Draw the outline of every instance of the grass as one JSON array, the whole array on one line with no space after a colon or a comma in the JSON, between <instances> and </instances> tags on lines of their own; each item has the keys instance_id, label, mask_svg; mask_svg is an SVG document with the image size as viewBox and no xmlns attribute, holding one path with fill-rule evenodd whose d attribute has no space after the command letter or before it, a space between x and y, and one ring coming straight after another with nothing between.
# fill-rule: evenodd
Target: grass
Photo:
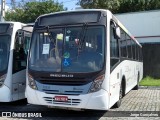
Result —
<instances>
[{"instance_id":1,"label":"grass","mask_svg":"<svg viewBox=\"0 0 160 120\"><path fill-rule=\"evenodd\" d=\"M140 86L160 86L160 79L155 79L149 76L148 76L144 78L143 78L140 83Z\"/></svg>"}]
</instances>

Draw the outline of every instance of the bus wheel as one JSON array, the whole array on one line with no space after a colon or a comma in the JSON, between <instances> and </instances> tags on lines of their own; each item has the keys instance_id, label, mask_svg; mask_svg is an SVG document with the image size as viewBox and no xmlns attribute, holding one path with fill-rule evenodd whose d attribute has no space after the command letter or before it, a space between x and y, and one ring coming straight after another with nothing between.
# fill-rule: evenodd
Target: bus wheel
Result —
<instances>
[{"instance_id":1,"label":"bus wheel","mask_svg":"<svg viewBox=\"0 0 160 120\"><path fill-rule=\"evenodd\" d=\"M115 103L114 108L119 108L121 104L123 96L123 92L122 85L121 83L119 95L119 100Z\"/></svg>"},{"instance_id":2,"label":"bus wheel","mask_svg":"<svg viewBox=\"0 0 160 120\"><path fill-rule=\"evenodd\" d=\"M139 74L138 72L137 81L137 85L132 89L134 90L138 90L139 88Z\"/></svg>"}]
</instances>

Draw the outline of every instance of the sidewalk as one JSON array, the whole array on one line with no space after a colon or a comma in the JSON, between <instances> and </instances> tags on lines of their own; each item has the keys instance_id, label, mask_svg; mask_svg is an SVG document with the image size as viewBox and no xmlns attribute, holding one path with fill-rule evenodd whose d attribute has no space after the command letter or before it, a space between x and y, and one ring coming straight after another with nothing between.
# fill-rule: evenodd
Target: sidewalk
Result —
<instances>
[{"instance_id":1,"label":"sidewalk","mask_svg":"<svg viewBox=\"0 0 160 120\"><path fill-rule=\"evenodd\" d=\"M111 111L160 111L160 88L158 87L140 87L140 89L138 90L131 90L122 100L122 105L120 107L115 109L111 109Z\"/></svg>"}]
</instances>

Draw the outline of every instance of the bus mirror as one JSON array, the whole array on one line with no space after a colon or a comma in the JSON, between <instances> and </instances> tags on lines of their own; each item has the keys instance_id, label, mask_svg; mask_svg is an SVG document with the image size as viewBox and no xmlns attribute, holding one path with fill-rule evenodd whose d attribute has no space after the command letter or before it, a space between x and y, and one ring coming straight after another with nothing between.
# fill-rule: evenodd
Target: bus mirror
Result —
<instances>
[{"instance_id":1,"label":"bus mirror","mask_svg":"<svg viewBox=\"0 0 160 120\"><path fill-rule=\"evenodd\" d=\"M118 40L119 38L120 40L121 36L120 28L116 26L115 31L115 36Z\"/></svg>"}]
</instances>

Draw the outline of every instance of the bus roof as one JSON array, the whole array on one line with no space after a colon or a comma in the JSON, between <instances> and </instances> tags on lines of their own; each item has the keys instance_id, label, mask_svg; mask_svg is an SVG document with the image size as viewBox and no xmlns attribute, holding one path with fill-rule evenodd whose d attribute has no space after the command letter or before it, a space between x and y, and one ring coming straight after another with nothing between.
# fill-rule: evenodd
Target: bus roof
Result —
<instances>
[{"instance_id":1,"label":"bus roof","mask_svg":"<svg viewBox=\"0 0 160 120\"><path fill-rule=\"evenodd\" d=\"M19 22L7 21L3 22L0 22L0 24L10 23L15 24L19 24L26 25L26 24Z\"/></svg>"},{"instance_id":2,"label":"bus roof","mask_svg":"<svg viewBox=\"0 0 160 120\"><path fill-rule=\"evenodd\" d=\"M45 16L58 14L65 13L69 13L82 12L87 11L85 12L89 11L87 12L92 11L102 11L106 12L110 10L100 9L78 9L78 10L64 11L57 12L46 14L44 14L38 17L37 19L39 19L41 17Z\"/></svg>"}]
</instances>

